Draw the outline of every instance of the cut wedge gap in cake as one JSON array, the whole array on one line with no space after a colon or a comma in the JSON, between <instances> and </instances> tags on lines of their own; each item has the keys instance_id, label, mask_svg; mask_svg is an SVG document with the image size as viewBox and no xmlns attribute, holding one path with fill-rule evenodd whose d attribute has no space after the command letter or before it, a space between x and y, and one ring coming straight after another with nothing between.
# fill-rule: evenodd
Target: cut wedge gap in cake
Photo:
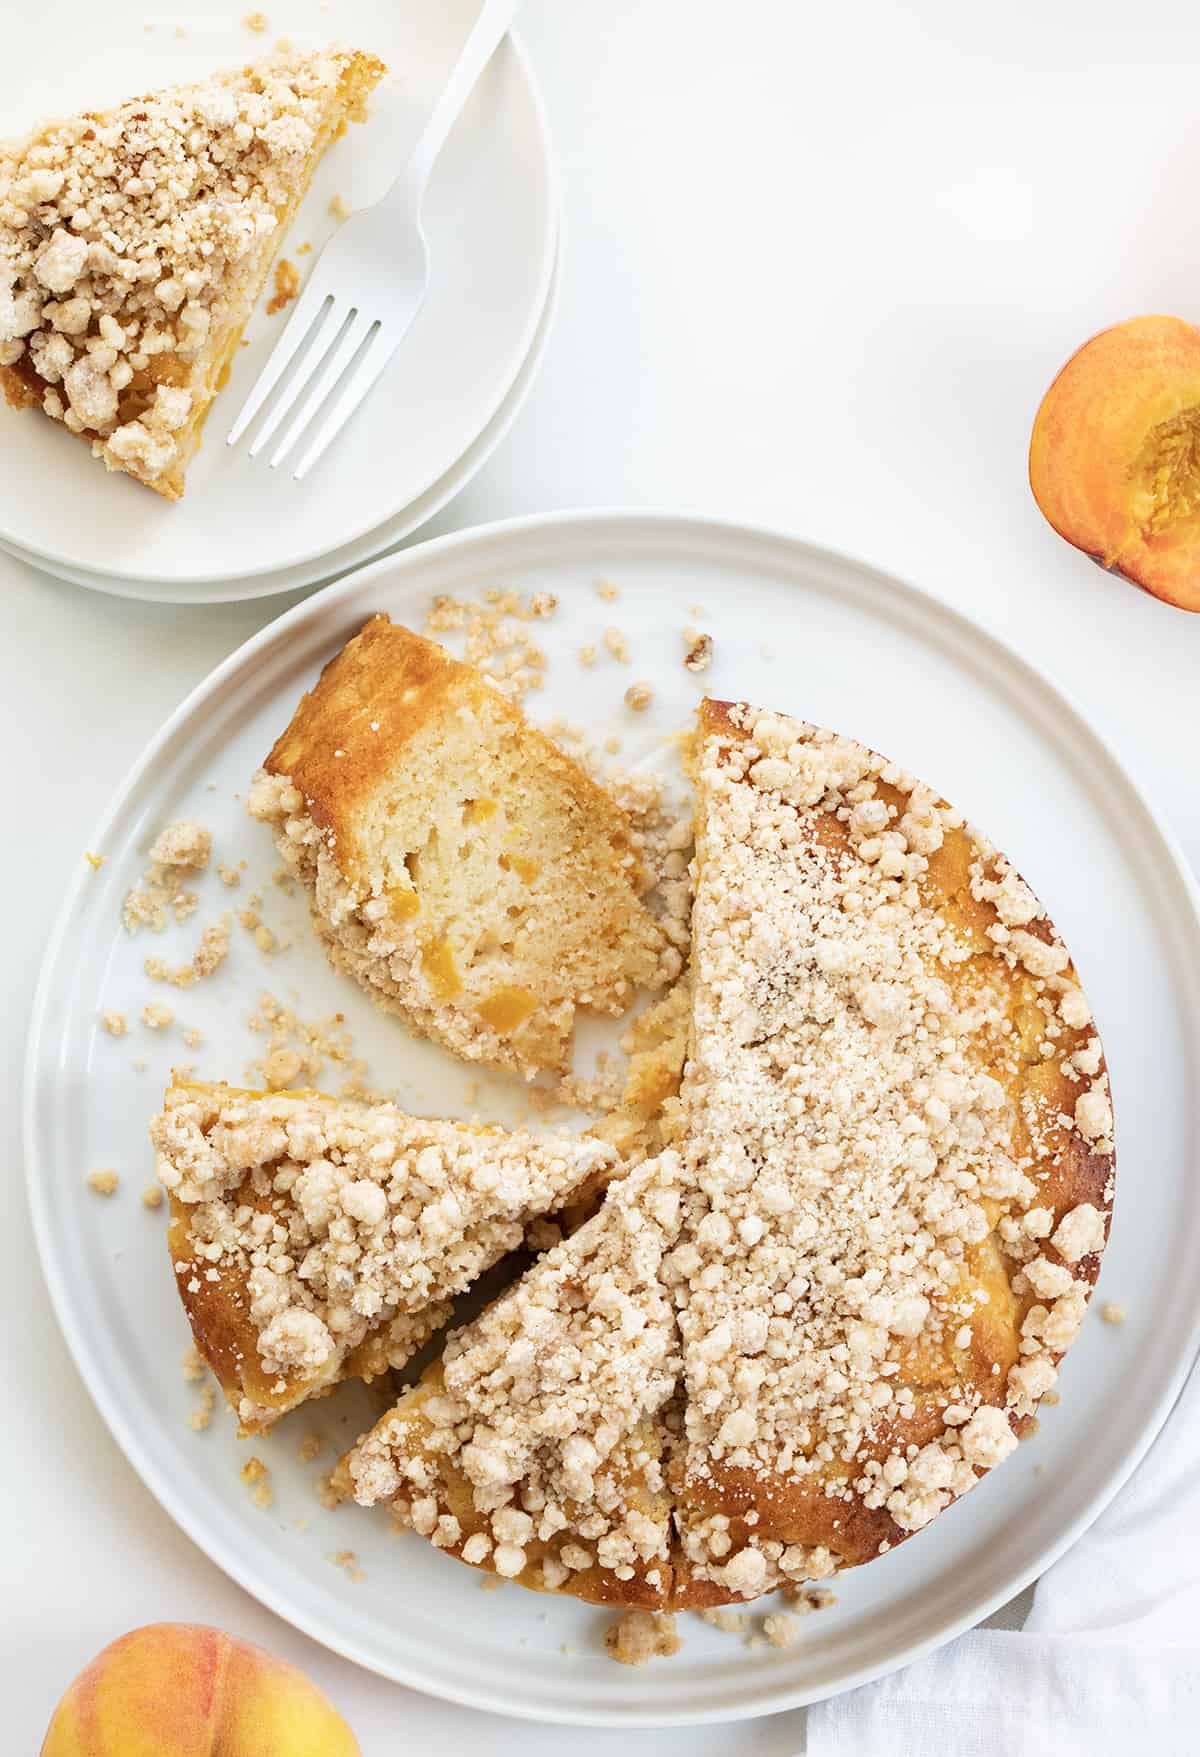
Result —
<instances>
[{"instance_id":1,"label":"cut wedge gap in cake","mask_svg":"<svg viewBox=\"0 0 1200 1757\"><path fill-rule=\"evenodd\" d=\"M614 1171L618 1156L606 1143L561 1129L536 1133L412 1118L391 1103L333 1098L310 1092L263 1093L177 1081L167 1091L162 1112L150 1123L159 1177L170 1198L169 1248L180 1293L196 1341L246 1432L259 1431L302 1402L344 1380L400 1370L450 1318L452 1300L505 1255L521 1246L528 1223L556 1212Z\"/></svg>"},{"instance_id":2,"label":"cut wedge gap in cake","mask_svg":"<svg viewBox=\"0 0 1200 1757\"><path fill-rule=\"evenodd\" d=\"M270 753L250 792L249 810L273 828L281 854L308 888L314 923L333 963L354 977L375 999L460 1056L524 1074L567 1071L577 1008L618 1015L630 1007L638 990L660 987L679 973L680 957L642 901L646 884L629 819L613 799L477 670L379 615L328 664Z\"/></svg>"},{"instance_id":3,"label":"cut wedge gap in cake","mask_svg":"<svg viewBox=\"0 0 1200 1757\"><path fill-rule=\"evenodd\" d=\"M367 96L387 70L371 55L333 46L317 52L290 51L198 83L167 88L107 110L54 121L15 145L0 147L0 386L11 406L39 408L85 440L109 470L126 473L170 500L178 499L209 408L227 378L238 344L278 247L323 153L350 120L363 120Z\"/></svg>"}]
</instances>

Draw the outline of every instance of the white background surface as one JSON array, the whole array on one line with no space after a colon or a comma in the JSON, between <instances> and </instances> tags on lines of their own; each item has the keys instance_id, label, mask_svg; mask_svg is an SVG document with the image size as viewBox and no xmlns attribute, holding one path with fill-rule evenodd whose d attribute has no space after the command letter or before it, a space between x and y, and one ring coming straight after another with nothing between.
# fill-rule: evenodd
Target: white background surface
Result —
<instances>
[{"instance_id":1,"label":"white background surface","mask_svg":"<svg viewBox=\"0 0 1200 1757\"><path fill-rule=\"evenodd\" d=\"M1199 317L1197 26L1181 0L1066 0L983 11L943 0L799 10L787 0L665 0L570 7L528 0L524 31L543 81L564 177L566 254L562 309L540 382L506 446L435 528L569 504L659 504L769 521L857 553L954 600L1057 674L1112 738L1200 861L1200 792L1196 777L1200 625L1089 566L1050 534L1028 500L1023 459L1036 400L1067 352L1104 323L1152 309ZM0 1254L6 1432L0 1452L6 1591L0 1597L0 1661L8 1749L34 1752L57 1695L95 1650L129 1626L161 1618L213 1621L301 1662L341 1704L369 1757L404 1753L580 1751L786 1757L802 1745L800 1716L676 1736L530 1729L430 1703L328 1658L232 1588L162 1516L109 1440L73 1370L46 1308L18 1185L17 1087L29 998L50 919L105 797L169 709L217 660L273 613L271 604L174 611L86 595L0 557L6 638L0 655L0 729L8 836L3 1128L10 1182Z\"/></svg>"}]
</instances>

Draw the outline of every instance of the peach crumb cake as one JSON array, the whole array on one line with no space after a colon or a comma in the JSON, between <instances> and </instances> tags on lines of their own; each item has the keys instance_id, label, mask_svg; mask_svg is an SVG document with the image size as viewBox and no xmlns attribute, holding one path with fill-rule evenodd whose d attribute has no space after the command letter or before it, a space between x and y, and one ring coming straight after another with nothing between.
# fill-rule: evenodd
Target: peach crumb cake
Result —
<instances>
[{"instance_id":1,"label":"peach crumb cake","mask_svg":"<svg viewBox=\"0 0 1200 1757\"><path fill-rule=\"evenodd\" d=\"M450 1301L522 1241L524 1227L606 1180L616 1164L615 1150L599 1140L562 1130L534 1133L411 1118L391 1103L331 1098L314 1092L263 1093L177 1081L150 1126L160 1180L170 1199L169 1247L182 1300L198 1344L247 1433L260 1430L297 1405L348 1377L370 1378L403 1366L450 1316Z\"/></svg>"},{"instance_id":2,"label":"peach crumb cake","mask_svg":"<svg viewBox=\"0 0 1200 1757\"><path fill-rule=\"evenodd\" d=\"M610 1185L600 1210L444 1346L443 1355L341 1463L338 1480L362 1505L387 1504L400 1522L461 1559L544 1590L653 1609L735 1602L871 1560L925 1525L1015 1449L1079 1327L1105 1244L1113 1194L1112 1114L1101 1047L1068 954L1037 899L1004 858L928 787L858 743L775 713L706 701L692 753L699 805L687 1054L673 1144Z\"/></svg>"},{"instance_id":3,"label":"peach crumb cake","mask_svg":"<svg viewBox=\"0 0 1200 1757\"><path fill-rule=\"evenodd\" d=\"M125 472L172 501L182 494L187 467L280 241L322 155L348 120L363 119L365 100L386 69L372 56L332 46L316 53L288 52L247 67L52 123L16 144L0 145L0 387L12 406L38 408L84 439L109 470Z\"/></svg>"},{"instance_id":4,"label":"peach crumb cake","mask_svg":"<svg viewBox=\"0 0 1200 1757\"><path fill-rule=\"evenodd\" d=\"M250 813L272 826L281 854L309 890L314 925L332 961L380 1002L462 1057L521 1072L566 1071L577 1008L618 1015L631 1005L637 989L657 987L678 973L680 959L642 900L646 882L629 818L616 802L488 680L437 645L378 615L328 664L276 743L250 790Z\"/></svg>"}]
</instances>

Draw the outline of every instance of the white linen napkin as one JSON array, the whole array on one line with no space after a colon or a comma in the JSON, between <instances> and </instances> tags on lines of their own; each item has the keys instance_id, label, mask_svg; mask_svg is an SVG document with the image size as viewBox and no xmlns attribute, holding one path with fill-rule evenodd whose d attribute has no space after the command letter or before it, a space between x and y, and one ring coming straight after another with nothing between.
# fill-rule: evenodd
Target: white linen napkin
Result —
<instances>
[{"instance_id":1,"label":"white linen napkin","mask_svg":"<svg viewBox=\"0 0 1200 1757\"><path fill-rule=\"evenodd\" d=\"M1021 1631L976 1629L888 1678L813 1706L808 1714L807 1757L1040 1757L1141 1757L1196 1757L1200 1750L1200 1371L1197 1367L1153 1448L1109 1509L1038 1582L1030 1615Z\"/></svg>"}]
</instances>

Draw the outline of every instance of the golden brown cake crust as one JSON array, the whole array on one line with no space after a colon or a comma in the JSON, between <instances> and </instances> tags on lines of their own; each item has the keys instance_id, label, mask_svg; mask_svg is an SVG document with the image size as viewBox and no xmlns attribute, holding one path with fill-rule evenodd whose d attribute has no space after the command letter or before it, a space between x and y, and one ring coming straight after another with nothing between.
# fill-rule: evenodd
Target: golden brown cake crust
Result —
<instances>
[{"instance_id":1,"label":"golden brown cake crust","mask_svg":"<svg viewBox=\"0 0 1200 1757\"><path fill-rule=\"evenodd\" d=\"M378 614L324 668L316 686L302 698L287 729L275 743L263 766L269 774L289 778L304 796L315 824L332 837L339 865L353 878L359 811L411 745L417 733L459 699L482 700L508 720L589 821L594 833L609 840L614 864L631 855L628 824L618 806L561 749L535 727L478 672L455 659L443 647Z\"/></svg>"}]
</instances>

